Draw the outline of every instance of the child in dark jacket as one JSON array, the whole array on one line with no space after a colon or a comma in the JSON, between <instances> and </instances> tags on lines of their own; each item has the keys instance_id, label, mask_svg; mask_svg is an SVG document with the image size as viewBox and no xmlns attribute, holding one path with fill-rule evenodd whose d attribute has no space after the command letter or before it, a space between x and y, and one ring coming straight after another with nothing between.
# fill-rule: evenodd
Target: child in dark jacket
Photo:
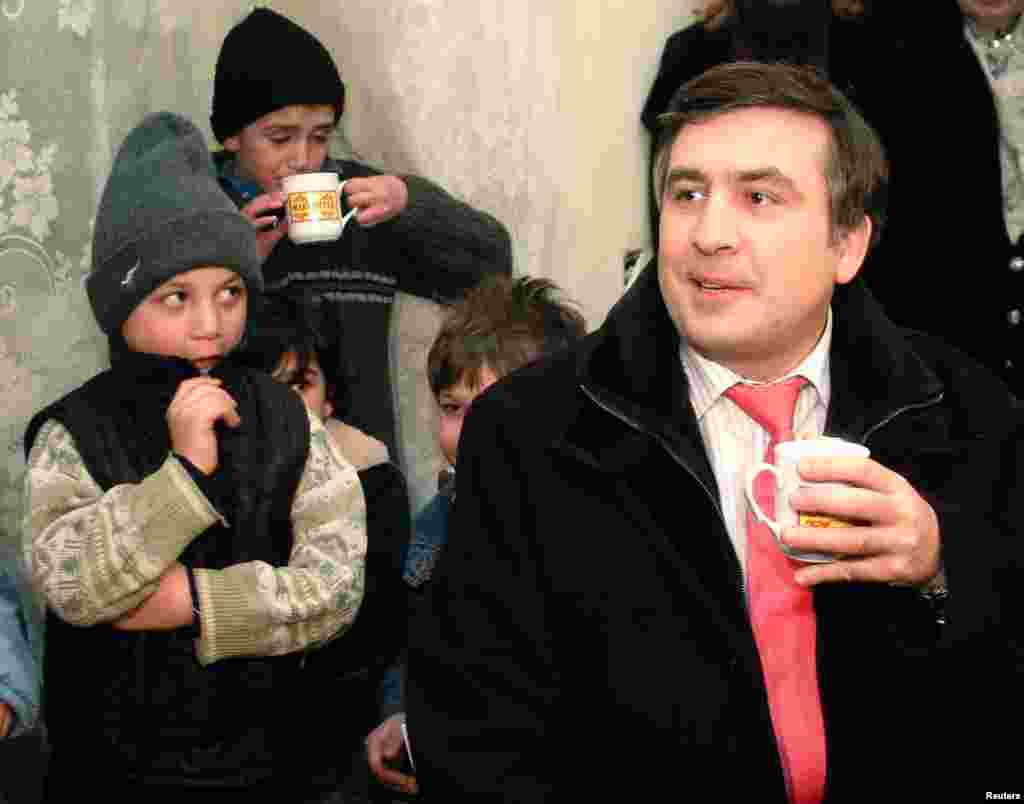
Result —
<instances>
[{"instance_id":1,"label":"child in dark jacket","mask_svg":"<svg viewBox=\"0 0 1024 804\"><path fill-rule=\"evenodd\" d=\"M320 747L337 722L323 706L326 694L305 674L303 657L351 627L363 597L366 515L357 472L336 449L321 423L289 389L233 359L246 322L249 297L263 289L254 230L220 189L203 136L189 121L166 112L146 117L119 148L99 206L87 290L96 319L110 341L111 367L32 418L28 430L26 545L33 583L47 603L44 685L51 758L46 800L60 803L79 796L87 780L101 773L104 799L122 801L153 793L187 795L190 801L250 799L257 790L292 801L319 802L334 783L318 764Z\"/></svg>"},{"instance_id":2,"label":"child in dark jacket","mask_svg":"<svg viewBox=\"0 0 1024 804\"><path fill-rule=\"evenodd\" d=\"M502 377L531 362L568 346L585 335L585 319L571 306L558 298L558 286L546 279L524 277L513 280L500 276L486 279L450 309L428 354L427 376L439 407L438 443L451 469L455 468L462 423L474 399ZM404 566L404 578L411 590L419 593L432 576L446 539L448 521L455 498L456 486L454 472L442 473L439 492L416 516ZM407 794L417 791L414 777L395 768L403 743L402 667L390 668L382 692L385 719L367 737L367 756L372 773L382 784Z\"/></svg>"},{"instance_id":3,"label":"child in dark jacket","mask_svg":"<svg viewBox=\"0 0 1024 804\"><path fill-rule=\"evenodd\" d=\"M366 501L368 546L364 600L356 622L343 641L333 643L309 658L306 672L325 676L321 684L344 714L326 749L338 764L343 802L362 802L368 795L369 774L363 751L364 735L378 723L377 691L386 669L398 659L407 635L408 588L402 581L402 557L410 539L411 527L408 494L404 477L389 457L385 444L332 416L346 390L328 382L320 366L331 359L332 342L323 336L323 309L281 293L265 293L253 306L239 359L293 388L320 419L341 452L357 470Z\"/></svg>"}]
</instances>

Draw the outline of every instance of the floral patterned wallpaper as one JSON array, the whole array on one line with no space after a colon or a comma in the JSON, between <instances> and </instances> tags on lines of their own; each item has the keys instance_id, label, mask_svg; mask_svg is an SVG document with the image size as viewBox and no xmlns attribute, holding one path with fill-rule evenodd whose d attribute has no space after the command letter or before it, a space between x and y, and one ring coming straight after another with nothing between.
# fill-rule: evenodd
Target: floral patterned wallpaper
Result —
<instances>
[{"instance_id":1,"label":"floral patterned wallpaper","mask_svg":"<svg viewBox=\"0 0 1024 804\"><path fill-rule=\"evenodd\" d=\"M11 86L0 94L0 437L4 446L0 468L0 527L4 548L13 548L17 538L20 497L20 477L23 470L22 433L29 417L43 403L67 385L68 369L87 368L89 374L98 366L99 346L95 329L90 332L81 281L88 269L90 257L89 220L78 226L60 220L61 204L57 197L68 160L61 159L62 142L40 138L25 113L33 108L33 98L21 104L22 90ZM16 22L23 7L3 8L8 23ZM68 24L63 2L58 25Z\"/></svg>"}]
</instances>

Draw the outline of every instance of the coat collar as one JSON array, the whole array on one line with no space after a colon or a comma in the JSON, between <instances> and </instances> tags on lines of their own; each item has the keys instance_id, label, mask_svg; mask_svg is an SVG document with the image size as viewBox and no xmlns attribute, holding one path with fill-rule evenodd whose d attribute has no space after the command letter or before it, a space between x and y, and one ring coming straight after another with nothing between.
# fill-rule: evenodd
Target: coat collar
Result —
<instances>
[{"instance_id":1,"label":"coat collar","mask_svg":"<svg viewBox=\"0 0 1024 804\"><path fill-rule=\"evenodd\" d=\"M580 357L578 381L586 394L601 407L631 425L634 430L646 431L676 447L688 442L700 445L699 430L689 402L689 388L679 360L680 337L666 309L657 278L657 264L652 261L623 298L617 303ZM942 383L912 349L900 330L889 320L859 278L848 285L837 287L833 299L834 328L830 362L832 391L826 432L859 442L898 411L926 404L942 395ZM697 465L703 468L707 461L701 454ZM628 455L619 457L629 464Z\"/></svg>"},{"instance_id":2,"label":"coat collar","mask_svg":"<svg viewBox=\"0 0 1024 804\"><path fill-rule=\"evenodd\" d=\"M111 370L118 379L128 398L137 404L151 407L163 416L182 382L200 376L200 372L186 359L132 351L121 347L111 341ZM208 374L222 381L225 389L240 399L243 394L246 373L250 370L235 352L219 362Z\"/></svg>"}]
</instances>

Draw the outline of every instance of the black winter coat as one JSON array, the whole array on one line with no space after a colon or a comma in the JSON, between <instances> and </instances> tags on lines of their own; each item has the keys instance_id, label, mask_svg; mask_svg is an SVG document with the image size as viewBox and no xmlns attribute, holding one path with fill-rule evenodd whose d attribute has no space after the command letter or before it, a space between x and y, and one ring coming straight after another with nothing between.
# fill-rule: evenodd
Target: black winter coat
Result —
<instances>
[{"instance_id":1,"label":"black winter coat","mask_svg":"<svg viewBox=\"0 0 1024 804\"><path fill-rule=\"evenodd\" d=\"M583 345L503 379L475 401L461 438L456 515L425 606L410 628L408 719L424 801L516 802L710 800L785 802L786 795L755 645L745 609L740 568L726 531L713 475L688 399L676 331L667 313L652 265ZM894 790L987 789L1019 771L1012 725L1019 722L1021 454L1020 415L1004 385L971 360L925 336L900 331L886 319L861 283L836 290L828 432L867 443L877 460L905 476L938 510L950 590L945 626L917 590L880 584L833 584L817 588L818 662L828 750L827 801L896 800Z\"/></svg>"}]
</instances>

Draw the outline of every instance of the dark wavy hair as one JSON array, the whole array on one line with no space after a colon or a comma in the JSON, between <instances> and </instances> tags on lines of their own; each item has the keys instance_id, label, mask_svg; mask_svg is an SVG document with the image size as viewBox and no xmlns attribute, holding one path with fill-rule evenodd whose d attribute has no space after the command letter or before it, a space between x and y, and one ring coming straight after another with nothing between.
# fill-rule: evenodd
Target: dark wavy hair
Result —
<instances>
[{"instance_id":1,"label":"dark wavy hair","mask_svg":"<svg viewBox=\"0 0 1024 804\"><path fill-rule=\"evenodd\" d=\"M472 388L480 385L480 371L487 366L499 378L538 358L564 348L582 338L586 330L584 319L572 303L562 300L558 286L548 279L524 277L514 279L499 274L486 279L450 307L439 332L428 353L427 370L429 383L435 396L463 381Z\"/></svg>"},{"instance_id":2,"label":"dark wavy hair","mask_svg":"<svg viewBox=\"0 0 1024 804\"><path fill-rule=\"evenodd\" d=\"M752 108L780 108L817 117L828 125L831 137L824 173L829 192L833 234L838 239L843 233L859 226L867 214L873 222L871 244L876 244L884 227L889 168L880 139L853 104L815 68L781 63L740 62L717 65L686 83L676 92L666 112L659 116L654 167L658 202L660 207L668 176L671 149L682 128L729 112Z\"/></svg>"},{"instance_id":3,"label":"dark wavy hair","mask_svg":"<svg viewBox=\"0 0 1024 804\"><path fill-rule=\"evenodd\" d=\"M347 383L344 377L335 376L338 359L337 351L340 340L340 322L328 306L313 303L309 297L288 295L278 292L266 292L251 299L244 342L232 357L242 363L275 376L285 356L292 352L296 358L296 364L288 377L276 377L289 385L303 386L310 362L316 358L324 375L328 399L336 411L343 410L347 401Z\"/></svg>"}]
</instances>

